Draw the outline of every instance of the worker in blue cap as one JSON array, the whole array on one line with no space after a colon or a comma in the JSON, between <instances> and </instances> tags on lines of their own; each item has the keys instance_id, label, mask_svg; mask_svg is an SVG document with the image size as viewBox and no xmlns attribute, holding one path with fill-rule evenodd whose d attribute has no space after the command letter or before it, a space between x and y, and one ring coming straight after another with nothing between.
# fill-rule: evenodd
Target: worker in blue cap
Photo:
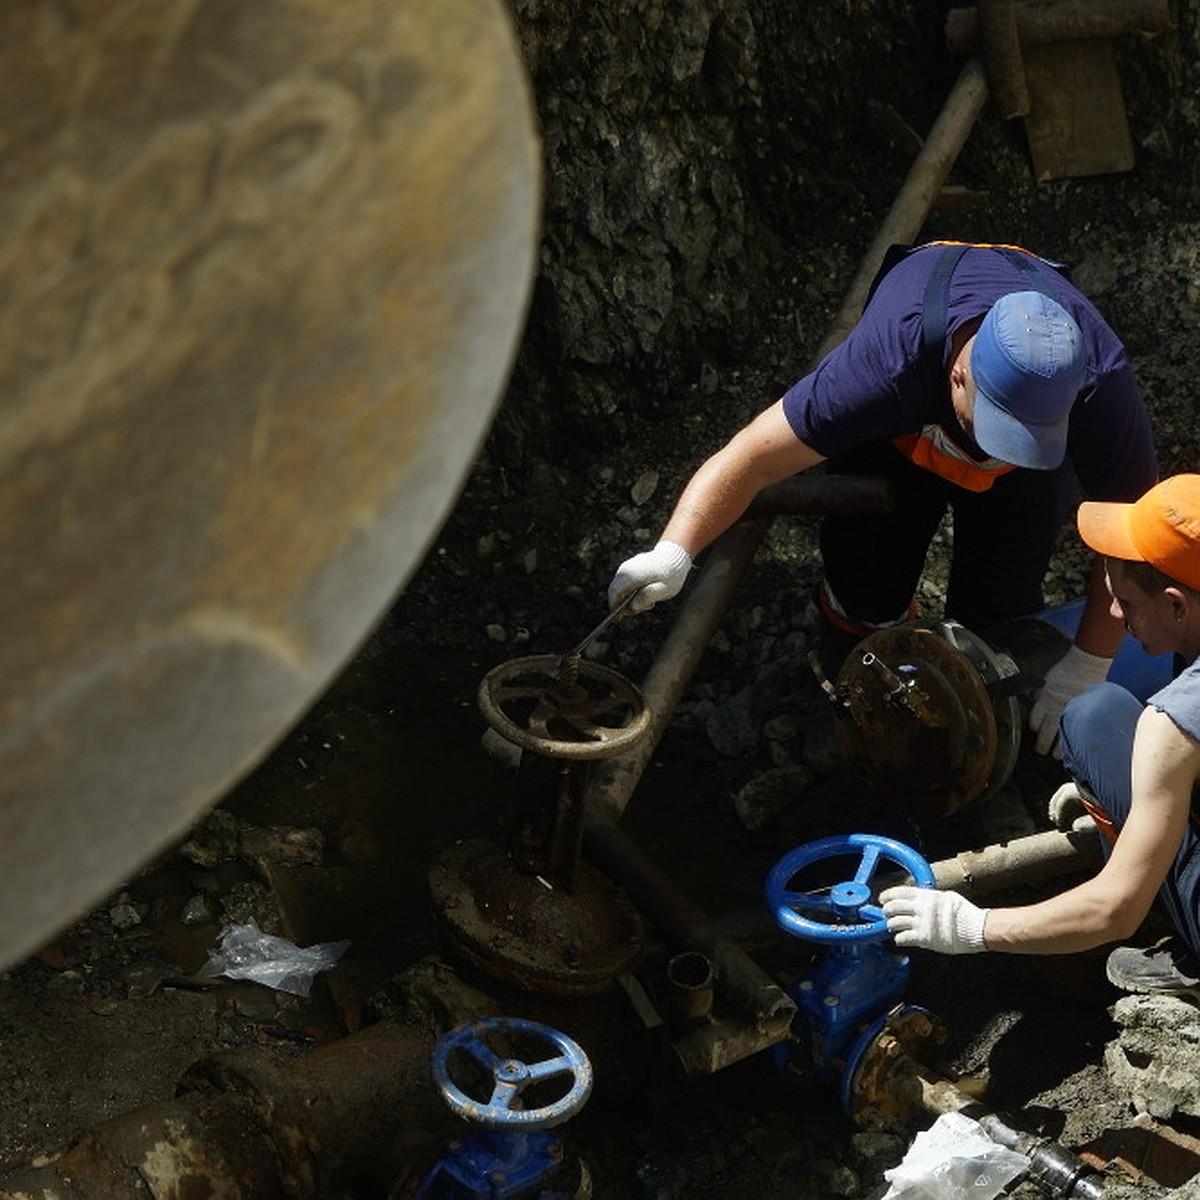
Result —
<instances>
[{"instance_id":1,"label":"worker in blue cap","mask_svg":"<svg viewBox=\"0 0 1200 1200\"><path fill-rule=\"evenodd\" d=\"M831 676L854 643L871 633L918 617L914 600L930 543L948 509L952 515L953 548L944 614L981 635L1044 608L1043 579L1059 535L1079 498L1131 502L1156 482L1157 466L1150 421L1131 365L1120 339L1060 266L1013 246L932 243L906 249L884 265L857 325L815 368L705 460L688 482L656 545L620 564L607 593L613 607L638 590L629 607L638 612L679 593L696 556L741 516L760 489L823 462L827 472L882 477L891 483L897 504L891 514L827 516L821 525L820 545L824 577L819 591L823 667ZM1075 640L1048 673L1029 713L1039 753L1055 750L1059 718L1069 699L1105 676L1125 630L1110 609L1101 560L1096 561Z\"/></svg>"}]
</instances>

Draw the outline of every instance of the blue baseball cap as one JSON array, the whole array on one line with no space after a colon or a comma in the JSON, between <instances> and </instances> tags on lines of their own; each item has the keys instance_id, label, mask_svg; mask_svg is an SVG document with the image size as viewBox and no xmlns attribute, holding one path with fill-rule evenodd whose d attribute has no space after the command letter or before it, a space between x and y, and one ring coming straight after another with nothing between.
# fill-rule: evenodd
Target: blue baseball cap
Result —
<instances>
[{"instance_id":1,"label":"blue baseball cap","mask_svg":"<svg viewBox=\"0 0 1200 1200\"><path fill-rule=\"evenodd\" d=\"M1008 294L993 304L977 332L971 353L971 371L976 390L973 417L974 440L989 456L1019 467L1053 470L1065 460L1069 414L1084 380L1085 362L1082 333L1072 316L1052 298L1035 290Z\"/></svg>"}]
</instances>

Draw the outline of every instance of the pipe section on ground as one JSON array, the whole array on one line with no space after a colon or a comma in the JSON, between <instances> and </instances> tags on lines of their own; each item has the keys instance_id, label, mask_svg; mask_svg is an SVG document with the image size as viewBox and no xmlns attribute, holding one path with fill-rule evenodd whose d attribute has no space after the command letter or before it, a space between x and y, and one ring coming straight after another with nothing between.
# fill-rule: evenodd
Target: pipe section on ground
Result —
<instances>
[{"instance_id":1,"label":"pipe section on ground","mask_svg":"<svg viewBox=\"0 0 1200 1200\"><path fill-rule=\"evenodd\" d=\"M1055 1141L1014 1127L958 1088L949 1080L915 1063L911 1063L911 1078L921 1107L933 1115L957 1112L977 1121L987 1135L997 1144L1016 1151L1031 1161L1025 1177L1036 1181L1052 1196L1072 1200L1102 1200L1105 1182L1089 1165Z\"/></svg>"},{"instance_id":2,"label":"pipe section on ground","mask_svg":"<svg viewBox=\"0 0 1200 1200\"><path fill-rule=\"evenodd\" d=\"M0 1177L0 1200L129 1200L133 1197L235 1197L239 1200L276 1200L281 1196L388 1196L396 1180L418 1164L431 1163L462 1124L437 1094L429 1064L439 1034L464 1022L494 1014L494 1005L443 966L432 961L410 969L404 978L417 1017L409 1023L382 1022L282 1066L253 1051L234 1051L202 1060L185 1072L174 1099L131 1111L88 1130L59 1153Z\"/></svg>"}]
</instances>

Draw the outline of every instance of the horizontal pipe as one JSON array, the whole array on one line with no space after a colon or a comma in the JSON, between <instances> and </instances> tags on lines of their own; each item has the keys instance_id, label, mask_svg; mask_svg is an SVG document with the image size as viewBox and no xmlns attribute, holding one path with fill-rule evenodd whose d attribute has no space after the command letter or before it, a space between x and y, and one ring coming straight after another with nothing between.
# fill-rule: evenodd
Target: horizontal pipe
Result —
<instances>
[{"instance_id":1,"label":"horizontal pipe","mask_svg":"<svg viewBox=\"0 0 1200 1200\"><path fill-rule=\"evenodd\" d=\"M1023 1155L1031 1161L1026 1176L1037 1181L1050 1195L1071 1200L1101 1200L1104 1193L1103 1179L1085 1162L1053 1140L1013 1127L947 1079L909 1059L908 1070L915 1085L920 1106L935 1116L956 1111L976 1121L992 1141Z\"/></svg>"},{"instance_id":2,"label":"horizontal pipe","mask_svg":"<svg viewBox=\"0 0 1200 1200\"><path fill-rule=\"evenodd\" d=\"M1014 6L1017 36L1024 44L1042 44L1060 41L1115 37L1135 33L1151 34L1164 32L1171 27L1169 0L1040 0L1036 3L1018 1ZM945 27L946 44L950 52L956 54L975 54L981 47L981 27L979 14L974 7L955 7L948 10Z\"/></svg>"},{"instance_id":3,"label":"horizontal pipe","mask_svg":"<svg viewBox=\"0 0 1200 1200\"><path fill-rule=\"evenodd\" d=\"M895 510L895 497L889 481L880 478L806 473L789 478L763 489L747 509L747 516L805 515L890 513Z\"/></svg>"},{"instance_id":4,"label":"horizontal pipe","mask_svg":"<svg viewBox=\"0 0 1200 1200\"><path fill-rule=\"evenodd\" d=\"M676 1038L669 1047L675 1066L686 1080L696 1080L712 1075L777 1044L787 1036L790 1022L760 1030L745 1021L733 1018L708 1022Z\"/></svg>"},{"instance_id":5,"label":"horizontal pipe","mask_svg":"<svg viewBox=\"0 0 1200 1200\"><path fill-rule=\"evenodd\" d=\"M1103 857L1100 839L1090 818L1082 820L1068 832L1046 831L979 849L961 852L952 858L932 864L935 881L940 889L957 891L970 898L977 898L1018 885L1041 881L1060 875L1095 869L1102 865Z\"/></svg>"},{"instance_id":6,"label":"horizontal pipe","mask_svg":"<svg viewBox=\"0 0 1200 1200\"><path fill-rule=\"evenodd\" d=\"M0 1200L53 1197L57 1200L128 1200L136 1196L235 1196L245 1200L273 1200L280 1196L385 1195L414 1164L431 1163L463 1124L442 1101L431 1076L430 1063L437 1035L428 1021L381 1022L282 1066L253 1051L232 1051L205 1058L187 1069L172 1100L144 1106L92 1127L60 1152L4 1174L0 1181ZM422 1010L439 1014L450 1027L494 1013L494 1003L431 960L406 972L408 985Z\"/></svg>"}]
</instances>

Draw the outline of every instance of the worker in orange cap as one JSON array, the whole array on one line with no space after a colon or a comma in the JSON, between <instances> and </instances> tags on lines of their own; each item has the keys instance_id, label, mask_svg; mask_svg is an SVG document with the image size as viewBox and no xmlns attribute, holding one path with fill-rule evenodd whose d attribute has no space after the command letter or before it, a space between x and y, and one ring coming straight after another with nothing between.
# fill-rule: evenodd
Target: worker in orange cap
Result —
<instances>
[{"instance_id":1,"label":"worker in orange cap","mask_svg":"<svg viewBox=\"0 0 1200 1200\"><path fill-rule=\"evenodd\" d=\"M1200 1000L1200 699L1200 474L1181 474L1159 483L1134 503L1083 503L1076 518L1083 541L1104 556L1113 611L1149 654L1175 653L1176 676L1144 705L1118 684L1103 681L1077 696L1065 709L1060 732L1064 762L1075 780L1080 802L1092 815L1105 840L1106 863L1093 878L1040 904L979 909L957 893L904 887L887 889L879 899L899 947L922 947L945 953L992 951L1062 954L1133 937L1157 901L1176 933L1145 950L1123 945L1108 955L1109 981L1127 991L1183 995Z\"/></svg>"}]
</instances>

